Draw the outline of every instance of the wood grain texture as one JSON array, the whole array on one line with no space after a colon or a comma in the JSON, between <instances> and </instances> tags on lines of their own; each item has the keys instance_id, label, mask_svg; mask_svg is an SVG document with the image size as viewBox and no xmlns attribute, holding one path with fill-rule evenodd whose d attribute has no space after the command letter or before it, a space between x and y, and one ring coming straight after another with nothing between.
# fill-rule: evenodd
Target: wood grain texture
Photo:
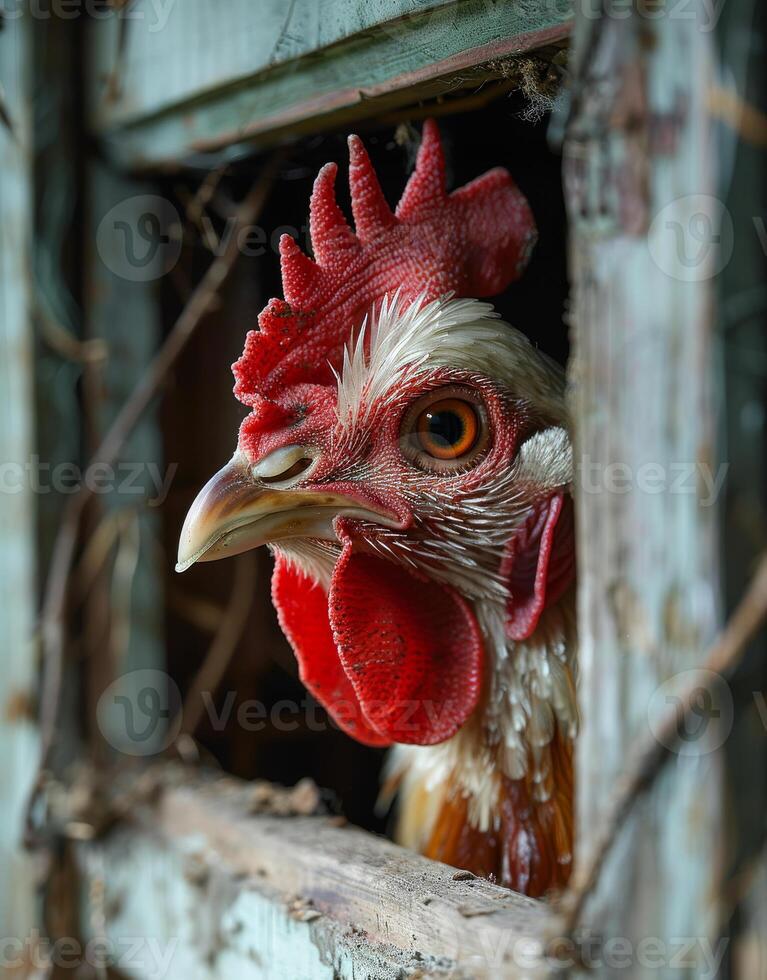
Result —
<instances>
[{"instance_id":1,"label":"wood grain texture","mask_svg":"<svg viewBox=\"0 0 767 980\"><path fill-rule=\"evenodd\" d=\"M214 5L204 0L185 0L184 4L141 0L122 13L96 21L92 45L96 78L103 80L96 109L113 123L157 113L210 90L241 81L250 76L318 52L354 36L378 28L392 29L416 16L422 24L440 8L455 5L459 0L246 0L228 0ZM105 80L115 67L121 29L124 33L119 98L110 99ZM158 85L158 69L162 72L162 85Z\"/></svg>"},{"instance_id":2,"label":"wood grain texture","mask_svg":"<svg viewBox=\"0 0 767 980\"><path fill-rule=\"evenodd\" d=\"M166 163L247 139L276 139L280 134L307 131L369 115L374 105L377 112L413 101L416 85L422 98L445 94L474 79L479 84L474 67L565 37L571 20L569 0L554 0L543 7L532 0L468 0L419 3L400 1L366 5L352 1L334 5L333 17L323 16L326 5L295 0L290 30L283 33L287 4L233 4L231 16L221 17L221 9L199 4L172 8L181 11L160 30L151 30L150 18L128 22L121 48L114 19L98 24L93 39L91 124L117 160L134 168ZM274 54L274 35L283 37Z\"/></svg>"},{"instance_id":3,"label":"wood grain texture","mask_svg":"<svg viewBox=\"0 0 767 980\"><path fill-rule=\"evenodd\" d=\"M706 480L721 474L715 441L718 388L716 339L711 325L716 248L694 252L696 216L709 206L695 195L715 195L715 146L703 99L713 70L712 37L689 21L667 16L652 21L635 13L625 18L581 19L576 28L576 69L565 151L568 206L573 228L571 251L574 354L570 370L579 473L578 494L579 608L582 728L577 747L577 848L581 859L600 843L601 817L615 791L638 736L646 734L650 717L674 704L675 676L698 663L720 624L717 552L717 502ZM602 935L630 943L635 955L631 976L658 975L635 957L640 941L665 943L665 968L671 970L672 940L689 939L690 949L675 976L708 976L709 951L718 947L718 902L723 841L721 759L714 749L727 733L726 690L693 739L689 739L638 806L618 841L586 914Z\"/></svg>"},{"instance_id":4,"label":"wood grain texture","mask_svg":"<svg viewBox=\"0 0 767 980\"><path fill-rule=\"evenodd\" d=\"M25 939L35 924L33 863L21 847L25 810L37 761L37 741L35 727L36 656L34 625L36 599L34 501L28 466L34 446L32 338L32 281L31 237L33 225L32 169L32 42L28 22L17 20L6 24L0 36L0 91L5 121L0 121L0 361L0 389L4 406L0 418L0 463L3 469L0 490L0 565L4 593L0 608L0 644L2 648L3 679L0 691L0 782L0 934L11 942ZM14 946L8 946L5 954L15 959Z\"/></svg>"},{"instance_id":5,"label":"wood grain texture","mask_svg":"<svg viewBox=\"0 0 767 980\"><path fill-rule=\"evenodd\" d=\"M142 673L165 667L162 575L157 546L160 529L160 507L175 469L170 469L163 456L156 407L139 422L113 466L108 467L104 490L94 495L92 530L114 541L104 562L93 576L84 619L89 653L89 723L97 744L140 754L153 752L165 736L161 725L147 742L132 741L126 730L126 710L117 699L127 697L133 702L142 688L155 686L164 676ZM113 172L93 161L89 173L87 210L89 224L86 287L88 298L86 320L87 336L104 344L109 356L87 379L84 423L89 436L88 455L94 451L144 372L158 345L161 331L157 279L164 273L162 247L151 260L151 244L141 238L142 224L154 217L166 221L156 236L168 232L166 210L155 216L158 199L151 194L152 187ZM106 687L121 679L97 712L97 706Z\"/></svg>"},{"instance_id":6,"label":"wood grain texture","mask_svg":"<svg viewBox=\"0 0 767 980\"><path fill-rule=\"evenodd\" d=\"M351 827L339 827L334 818L250 816L246 786L224 777L192 788L174 787L163 792L157 809L140 812L134 826L125 826L102 843L84 846L79 859L88 880L107 866L105 907L117 910L107 919L106 936L153 937L163 950L174 949L170 975L206 978L224 975L264 977L375 977L384 980L407 976L469 978L533 976L549 912L544 905L427 859Z\"/></svg>"}]
</instances>

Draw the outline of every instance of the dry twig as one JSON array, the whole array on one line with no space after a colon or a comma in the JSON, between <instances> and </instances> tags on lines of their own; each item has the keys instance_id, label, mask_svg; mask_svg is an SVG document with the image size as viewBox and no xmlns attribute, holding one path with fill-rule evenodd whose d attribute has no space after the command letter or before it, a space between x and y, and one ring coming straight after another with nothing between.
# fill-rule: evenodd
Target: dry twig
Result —
<instances>
[{"instance_id":1,"label":"dry twig","mask_svg":"<svg viewBox=\"0 0 767 980\"><path fill-rule=\"evenodd\" d=\"M233 230L222 253L213 260L176 321L163 344L113 422L91 459L89 466L113 463L136 425L155 397L198 326L217 299L219 291L233 268L239 253L239 232L256 220L266 201L280 162L280 154L276 153L268 162L247 196L238 207ZM44 661L40 719L41 745L41 771L47 764L55 738L66 637L66 603L70 573L76 550L80 520L91 493L87 480L69 500L55 543L46 586L41 617L41 632ZM38 777L33 793L34 800L42 783Z\"/></svg>"},{"instance_id":2,"label":"dry twig","mask_svg":"<svg viewBox=\"0 0 767 980\"><path fill-rule=\"evenodd\" d=\"M607 859L629 814L644 791L651 786L670 754L669 746L675 745L684 722L692 715L699 701L701 690L710 690L717 679L734 671L750 642L767 618L767 553L761 559L748 589L699 669L710 673L696 676L662 721L648 737L622 781L622 788L616 795L594 849L579 871L567 892L562 896L560 925L568 935L578 926L586 902L595 890Z\"/></svg>"},{"instance_id":3,"label":"dry twig","mask_svg":"<svg viewBox=\"0 0 767 980\"><path fill-rule=\"evenodd\" d=\"M728 125L739 134L742 140L755 146L763 147L767 146L767 115L757 107L747 102L733 89L720 86L712 86L708 94L708 106L710 114Z\"/></svg>"},{"instance_id":4,"label":"dry twig","mask_svg":"<svg viewBox=\"0 0 767 980\"><path fill-rule=\"evenodd\" d=\"M244 553L236 560L234 584L232 595L207 654L190 687L182 708L181 735L192 735L199 724L204 706L202 695L206 692L212 695L216 691L244 630L250 610L255 587L256 562L252 553Z\"/></svg>"},{"instance_id":5,"label":"dry twig","mask_svg":"<svg viewBox=\"0 0 767 980\"><path fill-rule=\"evenodd\" d=\"M167 594L168 607L175 613L201 632L213 634L217 631L226 611L224 606L205 597L190 594L186 590L170 585Z\"/></svg>"},{"instance_id":6,"label":"dry twig","mask_svg":"<svg viewBox=\"0 0 767 980\"><path fill-rule=\"evenodd\" d=\"M185 212L187 219L193 223L197 229L201 239L208 250L215 253L220 244L210 221L205 221L207 206L216 192L221 179L226 171L226 165L224 164L212 170L199 185L192 196L184 186L177 187L177 194L185 203Z\"/></svg>"},{"instance_id":7,"label":"dry twig","mask_svg":"<svg viewBox=\"0 0 767 980\"><path fill-rule=\"evenodd\" d=\"M101 364L108 358L107 344L100 338L82 340L77 338L44 307L42 303L38 301L36 311L39 318L41 338L47 346L67 361L84 364Z\"/></svg>"}]
</instances>

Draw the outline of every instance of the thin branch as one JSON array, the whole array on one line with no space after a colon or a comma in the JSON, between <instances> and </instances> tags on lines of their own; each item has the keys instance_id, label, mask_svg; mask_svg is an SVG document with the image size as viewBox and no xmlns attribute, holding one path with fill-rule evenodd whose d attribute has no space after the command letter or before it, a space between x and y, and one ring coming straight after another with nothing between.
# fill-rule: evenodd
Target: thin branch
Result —
<instances>
[{"instance_id":1,"label":"thin branch","mask_svg":"<svg viewBox=\"0 0 767 980\"><path fill-rule=\"evenodd\" d=\"M204 245L214 254L221 244L209 220L207 224L203 219L206 215L206 209L217 189L221 179L227 168L227 164L223 164L210 172L191 195L183 185L178 187L176 192L185 204L185 211L187 219L192 222L197 229Z\"/></svg>"},{"instance_id":2,"label":"thin branch","mask_svg":"<svg viewBox=\"0 0 767 980\"><path fill-rule=\"evenodd\" d=\"M119 536L124 519L123 510L118 510L103 515L90 534L79 559L70 572L70 600L73 604L84 603L97 577L101 572L108 559Z\"/></svg>"},{"instance_id":3,"label":"thin branch","mask_svg":"<svg viewBox=\"0 0 767 980\"><path fill-rule=\"evenodd\" d=\"M239 255L239 232L257 220L270 192L281 158L279 151L273 155L246 197L238 207L232 232L222 253L213 260L176 321L166 339L113 422L91 459L89 466L113 463L138 422L155 397L198 326L217 300L219 290L228 277ZM41 741L41 771L47 763L55 737L58 718L58 706L65 647L66 605L69 577L76 550L80 519L91 494L88 480L68 502L56 539L45 591L41 616L41 635L44 661L40 719Z\"/></svg>"},{"instance_id":4,"label":"thin branch","mask_svg":"<svg viewBox=\"0 0 767 980\"><path fill-rule=\"evenodd\" d=\"M46 345L64 359L75 363L90 364L100 364L108 358L108 349L106 344L103 340L98 338L83 340L77 338L44 307L42 303L38 302L36 308L36 312L39 318L41 336Z\"/></svg>"},{"instance_id":5,"label":"thin branch","mask_svg":"<svg viewBox=\"0 0 767 980\"><path fill-rule=\"evenodd\" d=\"M748 897L753 888L756 879L767 867L767 824L762 827L760 843L745 867L740 870L726 886L724 909L720 921L726 922L725 915L729 916L733 910L739 907Z\"/></svg>"},{"instance_id":6,"label":"thin branch","mask_svg":"<svg viewBox=\"0 0 767 980\"><path fill-rule=\"evenodd\" d=\"M170 585L167 594L168 608L197 629L204 633L215 634L226 612L224 606L206 598L189 594L182 589Z\"/></svg>"},{"instance_id":7,"label":"thin branch","mask_svg":"<svg viewBox=\"0 0 767 980\"><path fill-rule=\"evenodd\" d=\"M711 691L712 686L724 675L731 675L740 662L748 645L767 618L767 554L763 554L747 590L724 629L709 651L700 669L710 673L695 678L661 722L647 738L621 782L621 789L616 795L591 855L576 874L575 879L561 900L560 909L562 917L559 921L566 934L570 934L579 924L585 904L595 890L608 857L624 824L642 793L651 786L670 754L670 747L678 742L680 730L700 702L701 691Z\"/></svg>"},{"instance_id":8,"label":"thin branch","mask_svg":"<svg viewBox=\"0 0 767 980\"><path fill-rule=\"evenodd\" d=\"M215 692L242 636L249 614L255 589L255 560L251 552L237 557L234 583L231 598L207 654L190 687L182 708L181 736L193 734L200 722L204 707L202 695L206 692L211 694Z\"/></svg>"},{"instance_id":9,"label":"thin branch","mask_svg":"<svg viewBox=\"0 0 767 980\"><path fill-rule=\"evenodd\" d=\"M728 125L739 134L742 140L755 146L762 147L767 146L767 115L757 107L746 101L732 88L712 85L708 93L708 108L711 115Z\"/></svg>"}]
</instances>

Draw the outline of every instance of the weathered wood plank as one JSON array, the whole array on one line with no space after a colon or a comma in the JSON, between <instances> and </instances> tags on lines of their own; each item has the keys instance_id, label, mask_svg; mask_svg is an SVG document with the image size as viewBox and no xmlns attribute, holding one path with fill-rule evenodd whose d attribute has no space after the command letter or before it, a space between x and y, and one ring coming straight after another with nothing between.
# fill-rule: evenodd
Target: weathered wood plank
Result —
<instances>
[{"instance_id":1,"label":"weathered wood plank","mask_svg":"<svg viewBox=\"0 0 767 980\"><path fill-rule=\"evenodd\" d=\"M447 93L474 79L475 85L481 78L473 68L566 37L571 17L569 0L559 0L543 5L531 0L506 3L501 0L463 0L459 3L418 5L421 12L403 20L364 19L367 29L355 29L359 19L350 20L339 43L330 45L328 35L321 34L319 47L267 66L253 58L248 72L232 80L227 43L216 44L217 28L211 23L204 50L215 53L217 69L211 68L206 88L177 88L172 100L161 103L140 95L147 85L152 92L164 90L166 77L174 75L180 62L188 75L192 42L185 43L183 20L171 32L170 25L150 39L148 29L131 26L133 56L125 55L115 69L119 76L117 95L106 101L98 95L91 123L113 156L123 164L144 167L168 162L244 140L273 140L285 132L316 131L321 127L362 118L374 109L381 111L423 97ZM263 9L251 4L240 19L232 18L244 36L252 31L268 33L272 28L262 22ZM104 75L104 49L116 58L114 41L98 35L93 39L98 63L92 68L93 92L98 90L97 79ZM216 21L230 23L217 9Z\"/></svg>"},{"instance_id":2,"label":"weathered wood plank","mask_svg":"<svg viewBox=\"0 0 767 980\"><path fill-rule=\"evenodd\" d=\"M167 683L163 630L163 594L157 542L160 536L160 508L176 468L165 464L156 408L146 412L121 451L116 465L108 467L94 501L98 508L97 520L114 544L99 576L92 584L86 618L86 638L90 651L89 705L94 738L131 755L151 755L162 746L165 734L162 720L150 737L145 737L142 713L137 709L139 691L154 690L166 709ZM91 439L90 453L122 407L157 349L161 332L158 284L170 254L176 257L180 244L157 244L179 218L172 206L152 193L152 187L113 172L93 160L88 181L86 275L86 329L89 339L104 343L108 355L87 389L85 424Z\"/></svg>"},{"instance_id":3,"label":"weathered wood plank","mask_svg":"<svg viewBox=\"0 0 767 980\"><path fill-rule=\"evenodd\" d=\"M717 354L712 328L712 285L719 260L714 145L704 97L714 72L712 35L669 13L652 19L627 8L625 17L581 18L576 29L576 72L566 148L566 179L572 224L573 331L574 355L570 371L580 473L578 500L582 731L578 742L577 849L580 863L599 842L601 822L638 739L648 735L648 723L672 706L680 674L700 661L719 624L717 504L722 475L716 450ZM624 828L586 913L604 936L629 944L634 956L632 976L657 975L657 955L636 960L640 942L662 944L665 970L671 972L671 940L687 939L691 945L674 976L713 976L710 958L721 955L718 900L723 843L721 760L715 751L728 731L727 689L722 684L711 707ZM694 238L700 227L709 238Z\"/></svg>"},{"instance_id":4,"label":"weathered wood plank","mask_svg":"<svg viewBox=\"0 0 767 980\"><path fill-rule=\"evenodd\" d=\"M322 50L358 34L415 17L423 24L441 7L454 5L458 0L368 0L228 0L211 5L207 0L186 0L182 5L170 0L139 0L126 10L103 16L96 21L93 36L93 67L98 86L94 108L96 118L114 124L154 114L209 91ZM119 92L110 92L110 79L117 66L119 73ZM124 33L121 51L120 31Z\"/></svg>"},{"instance_id":5,"label":"weathered wood plank","mask_svg":"<svg viewBox=\"0 0 767 980\"><path fill-rule=\"evenodd\" d=\"M0 567L4 595L0 605L0 645L2 649L3 674L0 713L0 933L8 944L23 941L35 924L33 863L21 848L25 810L37 761L37 741L34 723L36 680L36 651L34 642L35 588L35 545L34 502L29 467L34 449L32 376L32 341L31 236L33 225L32 170L32 40L28 22L9 22L0 33L0 94L7 123L0 121L0 350L0 387L3 403L0 424ZM6 944L3 954L15 960L20 950Z\"/></svg>"},{"instance_id":6,"label":"weathered wood plank","mask_svg":"<svg viewBox=\"0 0 767 980\"><path fill-rule=\"evenodd\" d=\"M106 889L103 908L117 910L107 915L106 936L116 942L123 936L141 937L173 958L169 975L206 978L224 975L264 977L374 977L385 979L412 975L486 978L533 976L549 911L544 905L478 879L455 879L455 869L426 859L356 829L338 826L335 818L251 816L248 811L248 789L226 777L198 787L166 789L156 810L140 812L135 826L124 827L100 843L84 846L79 855L86 878L102 875ZM129 975L146 976L145 972L128 970Z\"/></svg>"}]
</instances>

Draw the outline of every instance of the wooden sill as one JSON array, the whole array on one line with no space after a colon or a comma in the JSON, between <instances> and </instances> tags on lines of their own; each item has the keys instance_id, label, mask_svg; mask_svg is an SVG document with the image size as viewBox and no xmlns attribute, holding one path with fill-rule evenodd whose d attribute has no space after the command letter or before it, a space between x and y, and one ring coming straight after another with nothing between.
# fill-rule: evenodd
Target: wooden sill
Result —
<instances>
[{"instance_id":1,"label":"wooden sill","mask_svg":"<svg viewBox=\"0 0 767 980\"><path fill-rule=\"evenodd\" d=\"M144 805L100 840L76 846L87 906L82 917L91 939L100 938L92 924L104 921L102 933L117 953L134 940L134 961L116 962L120 974L139 977L158 976L167 956L164 976L188 979L225 976L291 978L390 978L416 977L491 978L531 976L553 916L546 905L429 860L361 830L338 824L338 818L253 816L249 811L249 786L227 777L163 789L155 803ZM103 895L94 909L93 895Z\"/></svg>"}]
</instances>

